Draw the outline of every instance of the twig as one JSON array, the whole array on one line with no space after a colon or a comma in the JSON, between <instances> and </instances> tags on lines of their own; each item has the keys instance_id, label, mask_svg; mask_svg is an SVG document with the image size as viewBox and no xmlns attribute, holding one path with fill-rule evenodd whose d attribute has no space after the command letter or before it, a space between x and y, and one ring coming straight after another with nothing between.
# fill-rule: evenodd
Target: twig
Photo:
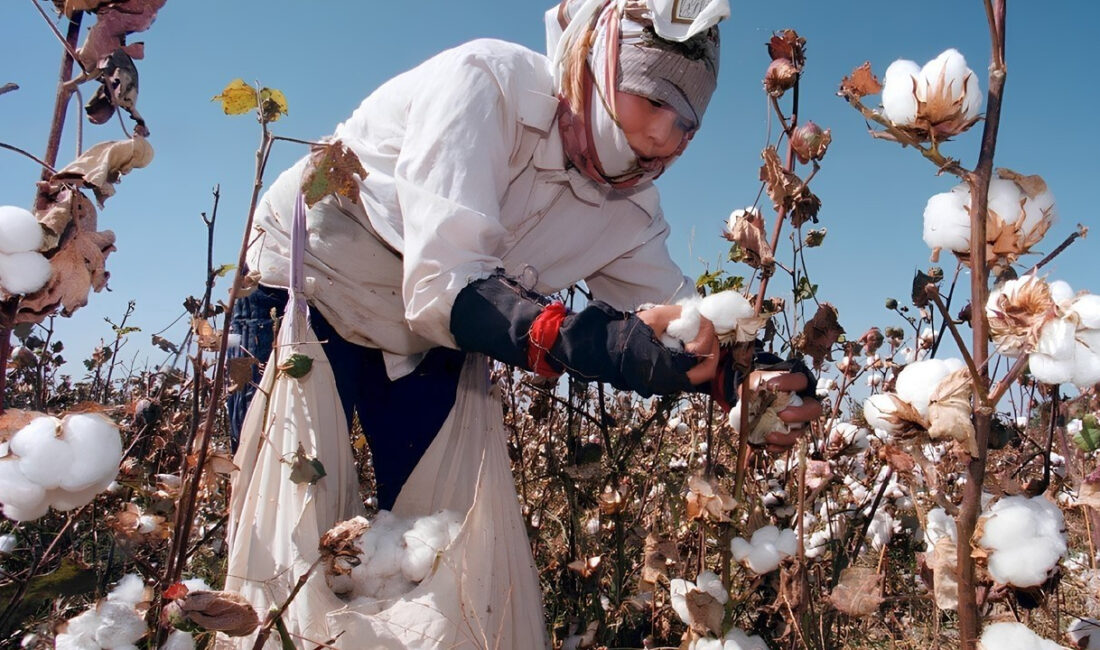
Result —
<instances>
[{"instance_id":1,"label":"twig","mask_svg":"<svg viewBox=\"0 0 1100 650\"><path fill-rule=\"evenodd\" d=\"M926 148L920 140L911 134L898 128L890 121L879 114L863 105L858 98L845 95L845 99L867 119L885 127L886 135L882 132L871 130L872 137L889 139L897 142L903 146L910 146L916 149L927 159L936 164L939 173L949 172L964 179L968 172L957 160L943 156L936 147Z\"/></svg>"},{"instance_id":2,"label":"twig","mask_svg":"<svg viewBox=\"0 0 1100 650\"><path fill-rule=\"evenodd\" d=\"M30 153L20 148L4 143L0 143L0 148L6 149L20 154L32 160L50 172L51 175L56 174L56 170L52 166Z\"/></svg>"},{"instance_id":3,"label":"twig","mask_svg":"<svg viewBox=\"0 0 1100 650\"><path fill-rule=\"evenodd\" d=\"M1088 232L1088 228L1079 223L1075 232L1070 235L1050 253L1032 267L1027 274L1032 275L1055 258L1077 239L1086 237Z\"/></svg>"},{"instance_id":4,"label":"twig","mask_svg":"<svg viewBox=\"0 0 1100 650\"><path fill-rule=\"evenodd\" d=\"M281 605L277 608L270 611L265 618L265 620L257 635L253 650L262 650L265 643L271 632L272 627L276 625L290 604L305 585L314 570L321 560L320 556L310 566L303 575L299 577L295 585Z\"/></svg>"},{"instance_id":5,"label":"twig","mask_svg":"<svg viewBox=\"0 0 1100 650\"><path fill-rule=\"evenodd\" d=\"M83 11L76 11L70 20L65 40L66 46L59 73L58 87L45 157L45 167L42 179L47 180L56 164L64 123L64 118L73 89L67 84L72 76L73 63L76 59L73 55L79 37ZM37 7L38 3L31 0Z\"/></svg>"},{"instance_id":6,"label":"twig","mask_svg":"<svg viewBox=\"0 0 1100 650\"><path fill-rule=\"evenodd\" d=\"M1007 374L996 385L991 392L986 402L990 408L995 408L999 401L1011 386L1023 373L1027 366L1027 355L1021 355L1014 363Z\"/></svg>"},{"instance_id":7,"label":"twig","mask_svg":"<svg viewBox=\"0 0 1100 650\"><path fill-rule=\"evenodd\" d=\"M8 82L0 86L0 95L20 89L18 85L14 83Z\"/></svg>"},{"instance_id":8,"label":"twig","mask_svg":"<svg viewBox=\"0 0 1100 650\"><path fill-rule=\"evenodd\" d=\"M945 323L948 327L970 372L971 378L974 388L974 394L981 401L983 406L989 407L986 394L980 379L981 375L962 337L942 300L937 287L930 283L925 286L925 294L931 298L941 312Z\"/></svg>"}]
</instances>

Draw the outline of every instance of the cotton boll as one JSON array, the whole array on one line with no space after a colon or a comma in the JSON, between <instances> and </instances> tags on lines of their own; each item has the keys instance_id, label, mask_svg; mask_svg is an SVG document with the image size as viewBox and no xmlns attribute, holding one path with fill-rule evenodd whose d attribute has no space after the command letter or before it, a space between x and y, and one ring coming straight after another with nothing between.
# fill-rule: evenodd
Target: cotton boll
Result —
<instances>
[{"instance_id":1,"label":"cotton boll","mask_svg":"<svg viewBox=\"0 0 1100 650\"><path fill-rule=\"evenodd\" d=\"M884 76L884 86L882 92L882 115L897 125L911 125L915 119L917 110L917 100L915 94L916 81L922 69L913 61L900 59L893 62L887 69Z\"/></svg>"},{"instance_id":2,"label":"cotton boll","mask_svg":"<svg viewBox=\"0 0 1100 650\"><path fill-rule=\"evenodd\" d=\"M6 205L0 207L0 253L14 253L30 251L37 251L43 245L43 233L42 228L37 219L32 213L22 207Z\"/></svg>"},{"instance_id":3,"label":"cotton boll","mask_svg":"<svg viewBox=\"0 0 1100 650\"><path fill-rule=\"evenodd\" d=\"M970 217L966 207L968 196L954 191L934 195L927 200L923 215L923 241L932 249L942 249L960 252L968 252L970 245Z\"/></svg>"},{"instance_id":4,"label":"cotton boll","mask_svg":"<svg viewBox=\"0 0 1100 650\"><path fill-rule=\"evenodd\" d=\"M930 359L912 363L906 366L899 374L896 381L896 390L898 397L912 405L922 416L927 417L930 397L936 387L946 376L962 367L961 359Z\"/></svg>"},{"instance_id":5,"label":"cotton boll","mask_svg":"<svg viewBox=\"0 0 1100 650\"><path fill-rule=\"evenodd\" d=\"M77 414L67 416L63 422L64 438L72 447L73 455L77 462L73 462L72 469L60 481L60 487L73 492L81 491L106 479L113 479L117 474L123 453L120 434L117 427L107 418L98 414Z\"/></svg>"},{"instance_id":6,"label":"cotton boll","mask_svg":"<svg viewBox=\"0 0 1100 650\"><path fill-rule=\"evenodd\" d=\"M980 88L980 83L977 75L971 72L966 79L964 91L965 95L962 107L963 117L968 120L976 118L979 114L981 109L983 95Z\"/></svg>"},{"instance_id":7,"label":"cotton boll","mask_svg":"<svg viewBox=\"0 0 1100 650\"><path fill-rule=\"evenodd\" d=\"M869 397L864 401L863 414L867 423L875 429L890 433L896 433L899 427L886 418L891 415L897 410L892 397L887 394L876 394Z\"/></svg>"},{"instance_id":8,"label":"cotton boll","mask_svg":"<svg viewBox=\"0 0 1100 650\"><path fill-rule=\"evenodd\" d=\"M1024 216L1024 211L1021 204L1024 199L1024 195L1017 184L1010 180L999 178L994 178L990 180L988 195L988 210L994 212L1007 224L1014 224Z\"/></svg>"},{"instance_id":9,"label":"cotton boll","mask_svg":"<svg viewBox=\"0 0 1100 650\"><path fill-rule=\"evenodd\" d=\"M1049 287L1052 300L1059 305L1070 302L1075 298L1074 291L1069 283L1063 280L1056 280L1049 283Z\"/></svg>"},{"instance_id":10,"label":"cotton boll","mask_svg":"<svg viewBox=\"0 0 1100 650\"><path fill-rule=\"evenodd\" d=\"M757 636L750 636L746 633L735 628L731 628L723 638L723 643L720 650L768 650L768 647L761 637Z\"/></svg>"},{"instance_id":11,"label":"cotton boll","mask_svg":"<svg viewBox=\"0 0 1100 650\"><path fill-rule=\"evenodd\" d=\"M0 285L7 292L14 295L23 295L32 293L42 288L50 279L52 272L52 268L49 261L40 253L32 251L6 254L0 252Z\"/></svg>"},{"instance_id":12,"label":"cotton boll","mask_svg":"<svg viewBox=\"0 0 1100 650\"><path fill-rule=\"evenodd\" d=\"M1070 380L1074 385L1082 389L1100 382L1100 330L1078 330L1076 338L1072 376Z\"/></svg>"},{"instance_id":13,"label":"cotton boll","mask_svg":"<svg viewBox=\"0 0 1100 650\"><path fill-rule=\"evenodd\" d=\"M1024 205L1024 217L1021 223L1021 231L1025 234L1029 233L1042 222L1052 223L1056 220L1057 216L1053 194L1048 190L1027 199Z\"/></svg>"},{"instance_id":14,"label":"cotton boll","mask_svg":"<svg viewBox=\"0 0 1100 650\"><path fill-rule=\"evenodd\" d=\"M713 294L703 298L699 306L700 314L713 323L717 334L723 335L735 330L742 319L749 318L754 315L754 308L747 298L736 291L729 290Z\"/></svg>"},{"instance_id":15,"label":"cotton boll","mask_svg":"<svg viewBox=\"0 0 1100 650\"><path fill-rule=\"evenodd\" d=\"M1100 329L1100 295L1085 293L1073 299L1069 309L1075 314L1080 328L1093 330Z\"/></svg>"},{"instance_id":16,"label":"cotton boll","mask_svg":"<svg viewBox=\"0 0 1100 650\"><path fill-rule=\"evenodd\" d=\"M174 630L168 637L164 644L161 646L160 650L195 650L195 646L193 638L190 633L180 630Z\"/></svg>"},{"instance_id":17,"label":"cotton boll","mask_svg":"<svg viewBox=\"0 0 1100 650\"><path fill-rule=\"evenodd\" d=\"M65 631L55 636L55 650L101 650L101 647L94 637L101 621L99 616L95 609L89 609L68 621Z\"/></svg>"},{"instance_id":18,"label":"cotton boll","mask_svg":"<svg viewBox=\"0 0 1100 650\"><path fill-rule=\"evenodd\" d=\"M212 589L203 579L199 578L189 578L180 582L187 588L189 592L196 591L208 591Z\"/></svg>"},{"instance_id":19,"label":"cotton boll","mask_svg":"<svg viewBox=\"0 0 1100 650\"><path fill-rule=\"evenodd\" d=\"M126 574L119 582L109 593L107 597L108 601L128 604L131 606L146 600L145 593L145 586L141 577L136 574Z\"/></svg>"},{"instance_id":20,"label":"cotton boll","mask_svg":"<svg viewBox=\"0 0 1100 650\"><path fill-rule=\"evenodd\" d=\"M45 490L39 485L29 480L21 471L19 460L12 458L0 459L0 503L4 503L6 515L11 516L8 512L8 506L24 513L37 512L44 503ZM36 516L46 513L43 507L42 513Z\"/></svg>"},{"instance_id":21,"label":"cotton boll","mask_svg":"<svg viewBox=\"0 0 1100 650\"><path fill-rule=\"evenodd\" d=\"M56 510L64 512L78 508L88 504L99 494L107 489L112 480L107 479L102 482L87 487L81 490L71 491L58 488L47 491L45 499L47 503Z\"/></svg>"},{"instance_id":22,"label":"cotton boll","mask_svg":"<svg viewBox=\"0 0 1100 650\"><path fill-rule=\"evenodd\" d=\"M664 333L661 337L661 342L668 347L681 350L682 345L692 341L697 337L701 322L698 300L689 300L681 304L681 315L669 322Z\"/></svg>"},{"instance_id":23,"label":"cotton boll","mask_svg":"<svg viewBox=\"0 0 1100 650\"><path fill-rule=\"evenodd\" d=\"M143 617L137 613L131 604L122 602L109 601L100 603L97 609L101 622L95 633L95 639L104 650L111 650L133 645L146 634L147 630Z\"/></svg>"},{"instance_id":24,"label":"cotton boll","mask_svg":"<svg viewBox=\"0 0 1100 650\"><path fill-rule=\"evenodd\" d=\"M1042 638L1023 624L1014 622L998 622L986 626L979 641L979 646L984 650L1059 650L1064 648L1053 641Z\"/></svg>"},{"instance_id":25,"label":"cotton boll","mask_svg":"<svg viewBox=\"0 0 1100 650\"><path fill-rule=\"evenodd\" d=\"M1067 550L1064 518L1057 506L1041 496L1032 498L1020 497L1005 497L996 502L981 519L982 535L978 544L991 551L988 560L990 574L997 582L1022 587L1036 586L1042 583Z\"/></svg>"},{"instance_id":26,"label":"cotton boll","mask_svg":"<svg viewBox=\"0 0 1100 650\"><path fill-rule=\"evenodd\" d=\"M689 581L681 579L672 579L670 582L670 603L673 609L682 621L686 624L690 625L692 621L692 617L686 601L686 594L690 591L694 589L695 585Z\"/></svg>"},{"instance_id":27,"label":"cotton boll","mask_svg":"<svg viewBox=\"0 0 1100 650\"><path fill-rule=\"evenodd\" d=\"M880 508L876 511L874 516L871 521L867 531L867 536L871 543L872 548L877 552L889 544L895 531L899 524L888 512Z\"/></svg>"},{"instance_id":28,"label":"cotton boll","mask_svg":"<svg viewBox=\"0 0 1100 650\"><path fill-rule=\"evenodd\" d=\"M720 577L715 573L711 571L704 571L699 573L696 579L696 588L710 595L721 604L726 604L730 595L722 583Z\"/></svg>"},{"instance_id":29,"label":"cotton boll","mask_svg":"<svg viewBox=\"0 0 1100 650\"><path fill-rule=\"evenodd\" d=\"M24 476L46 489L56 488L65 474L69 472L73 463L73 454L69 444L56 436L58 419L50 417L41 417L17 432L11 440L11 450L20 457L19 466Z\"/></svg>"},{"instance_id":30,"label":"cotton boll","mask_svg":"<svg viewBox=\"0 0 1100 650\"><path fill-rule=\"evenodd\" d=\"M1073 378L1074 366L1074 359L1056 359L1048 355L1037 353L1033 353L1028 357L1029 371L1036 380L1042 383L1056 385L1068 382Z\"/></svg>"},{"instance_id":31,"label":"cotton boll","mask_svg":"<svg viewBox=\"0 0 1100 650\"><path fill-rule=\"evenodd\" d=\"M1075 646L1084 650L1100 650L1100 621L1090 618L1076 618L1068 627L1066 633Z\"/></svg>"},{"instance_id":32,"label":"cotton boll","mask_svg":"<svg viewBox=\"0 0 1100 650\"><path fill-rule=\"evenodd\" d=\"M965 89L966 76L973 74L968 67L963 55L953 48L949 48L927 63L920 70L916 87L916 95L919 100L925 101L929 100L929 92L942 85L949 96L956 97L960 96Z\"/></svg>"}]
</instances>

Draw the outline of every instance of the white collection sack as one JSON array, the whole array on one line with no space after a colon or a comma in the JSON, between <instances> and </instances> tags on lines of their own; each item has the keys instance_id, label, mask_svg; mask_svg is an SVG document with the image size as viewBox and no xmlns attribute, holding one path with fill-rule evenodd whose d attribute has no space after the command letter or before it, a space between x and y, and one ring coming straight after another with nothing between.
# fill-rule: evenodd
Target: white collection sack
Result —
<instances>
[{"instance_id":1,"label":"white collection sack","mask_svg":"<svg viewBox=\"0 0 1100 650\"><path fill-rule=\"evenodd\" d=\"M487 358L470 354L463 369L453 411L402 490L393 512L405 518L429 515L445 509L467 514L459 533L422 583L375 615L356 611L332 593L324 578L324 567L318 564L282 617L297 647L311 648L336 638L332 648L436 649L477 648L509 650L547 648L539 587L511 473L499 395L490 392ZM329 364L308 323L301 300L292 298L275 348L242 427L240 445L235 461L240 471L233 481L228 532L229 553L226 589L244 593L262 618L270 608L283 603L300 577L317 561L319 537L336 523L362 513L346 424ZM328 474L312 485L290 481L291 466L300 446L304 454L319 459ZM276 369L291 354L303 354L313 358L312 370L297 380ZM254 636L237 639L219 638L219 647L252 648ZM266 646L278 648L276 632Z\"/></svg>"}]
</instances>

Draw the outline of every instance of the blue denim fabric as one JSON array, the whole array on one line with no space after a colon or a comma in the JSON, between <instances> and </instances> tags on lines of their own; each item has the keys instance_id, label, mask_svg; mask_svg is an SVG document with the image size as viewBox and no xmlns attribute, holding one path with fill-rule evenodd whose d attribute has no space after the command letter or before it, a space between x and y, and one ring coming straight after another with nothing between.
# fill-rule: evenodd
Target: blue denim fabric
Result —
<instances>
[{"instance_id":1,"label":"blue denim fabric","mask_svg":"<svg viewBox=\"0 0 1100 650\"><path fill-rule=\"evenodd\" d=\"M316 309L311 309L311 325L332 367L338 392L350 427L353 413L357 412L373 456L379 509L391 509L401 488L442 426L454 404L459 376L465 357L463 352L446 348L434 348L411 374L392 381L387 377L382 351L352 343L342 339ZM230 329L241 334L242 346L262 360L267 360L273 340L270 312L273 306L280 317L288 298L286 290L260 287L257 291L236 303ZM232 395L229 404L232 435L236 445L247 404L252 394L251 390Z\"/></svg>"}]
</instances>

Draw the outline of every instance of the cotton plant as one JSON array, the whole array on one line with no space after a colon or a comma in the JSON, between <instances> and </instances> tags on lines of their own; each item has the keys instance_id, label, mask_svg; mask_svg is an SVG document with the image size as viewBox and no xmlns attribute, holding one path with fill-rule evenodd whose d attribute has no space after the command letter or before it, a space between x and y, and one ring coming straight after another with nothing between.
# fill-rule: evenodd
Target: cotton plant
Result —
<instances>
[{"instance_id":1,"label":"cotton plant","mask_svg":"<svg viewBox=\"0 0 1100 650\"><path fill-rule=\"evenodd\" d=\"M9 441L8 454L0 459L0 498L5 516L16 521L32 520L43 516L50 507L62 511L68 511L85 505L110 486L118 474L123 454L121 437L117 426L105 416L95 413L69 414L61 419L50 416L38 417L16 432Z\"/></svg>"},{"instance_id":2,"label":"cotton plant","mask_svg":"<svg viewBox=\"0 0 1100 650\"><path fill-rule=\"evenodd\" d=\"M670 579L670 605L682 621L699 635L710 635L720 633L724 617L724 605L729 601L729 593L717 574L711 571L701 571L694 582L680 578Z\"/></svg>"},{"instance_id":3,"label":"cotton plant","mask_svg":"<svg viewBox=\"0 0 1100 650\"><path fill-rule=\"evenodd\" d=\"M61 625L55 638L55 650L128 650L135 647L149 632L145 620L145 609L151 595L138 574L128 574L108 593L107 597ZM161 647L170 650L193 650L194 644L191 633L175 630Z\"/></svg>"},{"instance_id":4,"label":"cotton plant","mask_svg":"<svg viewBox=\"0 0 1100 650\"><path fill-rule=\"evenodd\" d=\"M1039 636L1024 624L1015 622L997 622L986 626L979 641L979 650L1066 650L1064 646Z\"/></svg>"},{"instance_id":5,"label":"cotton plant","mask_svg":"<svg viewBox=\"0 0 1100 650\"><path fill-rule=\"evenodd\" d=\"M725 290L702 297L693 297L680 301L681 315L670 322L661 338L661 342L668 347L675 349L681 349L696 338L703 317L713 324L719 343L748 342L754 340L757 332L768 317L757 315L753 306L745 296L735 290Z\"/></svg>"},{"instance_id":6,"label":"cotton plant","mask_svg":"<svg viewBox=\"0 0 1100 650\"><path fill-rule=\"evenodd\" d=\"M14 206L0 206L0 295L21 295L33 293L44 287L49 280L52 272L50 263L39 251L44 242L42 227L32 213L20 207Z\"/></svg>"},{"instance_id":7,"label":"cotton plant","mask_svg":"<svg viewBox=\"0 0 1100 650\"><path fill-rule=\"evenodd\" d=\"M989 573L997 583L1019 587L1034 587L1044 583L1067 551L1067 537L1064 518L1060 509L1042 495L1030 498L1019 496L1004 497L992 505L980 518L975 538L977 545L976 551L986 554Z\"/></svg>"},{"instance_id":8,"label":"cotton plant","mask_svg":"<svg viewBox=\"0 0 1100 650\"><path fill-rule=\"evenodd\" d=\"M1023 176L1007 169L1000 168L990 181L987 197L986 257L995 264L1003 266L1014 262L1033 247L1044 237L1056 218L1055 199L1045 183L1039 176ZM969 184L961 183L947 192L934 195L927 200L923 215L923 240L933 250L932 259L936 261L941 250L951 251L966 260L970 253L970 228L971 190Z\"/></svg>"},{"instance_id":9,"label":"cotton plant","mask_svg":"<svg viewBox=\"0 0 1100 650\"><path fill-rule=\"evenodd\" d=\"M778 527L769 525L760 528L753 532L749 541L739 536L732 539L730 545L733 558L754 574L761 575L776 570L782 560L797 553L797 538L795 532L789 529L780 530Z\"/></svg>"},{"instance_id":10,"label":"cotton plant","mask_svg":"<svg viewBox=\"0 0 1100 650\"><path fill-rule=\"evenodd\" d=\"M941 140L965 131L977 121L981 108L982 96L978 78L968 66L964 56L952 47L922 66L911 60L901 59L894 61L885 72L882 91L882 116L898 127L912 131L932 140Z\"/></svg>"},{"instance_id":11,"label":"cotton plant","mask_svg":"<svg viewBox=\"0 0 1100 650\"><path fill-rule=\"evenodd\" d=\"M864 416L869 425L890 437L912 435L923 430L933 439L953 439L961 442L972 456L976 453L973 425L970 420L970 408L971 380L968 370L961 360L954 358L942 359L931 359L910 363L903 368L896 378L894 392L871 395L864 402Z\"/></svg>"},{"instance_id":12,"label":"cotton plant","mask_svg":"<svg viewBox=\"0 0 1100 650\"><path fill-rule=\"evenodd\" d=\"M1086 388L1100 382L1100 296L1088 293L1077 293L1064 281L1049 282L1034 275L1026 275L1014 280L1009 280L991 291L986 307L991 336L998 352L1010 358L1027 357L1028 369L1038 382L1050 384L1072 383L1080 388Z\"/></svg>"}]
</instances>

